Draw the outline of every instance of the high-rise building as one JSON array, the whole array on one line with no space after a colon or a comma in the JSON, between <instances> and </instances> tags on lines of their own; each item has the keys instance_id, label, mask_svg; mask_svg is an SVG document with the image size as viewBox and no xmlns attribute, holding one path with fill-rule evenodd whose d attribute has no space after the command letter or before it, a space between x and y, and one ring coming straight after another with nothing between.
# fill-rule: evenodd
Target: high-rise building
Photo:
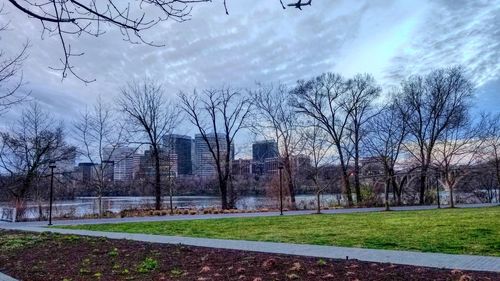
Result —
<instances>
[{"instance_id":1,"label":"high-rise building","mask_svg":"<svg viewBox=\"0 0 500 281\"><path fill-rule=\"evenodd\" d=\"M163 136L163 143L167 153L176 154L177 160L177 173L180 175L188 175L192 174L193 170L192 155L192 139L190 136L173 134Z\"/></svg>"},{"instance_id":2,"label":"high-rise building","mask_svg":"<svg viewBox=\"0 0 500 281\"><path fill-rule=\"evenodd\" d=\"M216 165L215 161L210 151L209 146L200 133L195 136L195 174L200 176L207 177L215 176L217 174ZM210 146L215 148L217 139L218 139L220 150L221 157L227 153L227 147L224 134L218 134L217 138L215 134L207 134L207 139ZM231 149L230 161L234 160L234 146L232 144Z\"/></svg>"},{"instance_id":3,"label":"high-rise building","mask_svg":"<svg viewBox=\"0 0 500 281\"><path fill-rule=\"evenodd\" d=\"M252 174L252 160L250 159L236 159L238 160L233 160L232 167L232 174L236 176L236 175L245 176Z\"/></svg>"},{"instance_id":4,"label":"high-rise building","mask_svg":"<svg viewBox=\"0 0 500 281\"><path fill-rule=\"evenodd\" d=\"M173 153L169 153L164 149L160 149L160 176L164 178L172 177L176 177L178 173L178 163L177 154ZM152 150L145 150L143 155L141 155L139 173L139 178L150 178L155 176L156 172L155 160L152 154Z\"/></svg>"},{"instance_id":5,"label":"high-rise building","mask_svg":"<svg viewBox=\"0 0 500 281\"><path fill-rule=\"evenodd\" d=\"M94 179L95 174L94 169L95 164L93 163L87 162L83 162L78 164L77 171L77 179L83 183L87 183Z\"/></svg>"},{"instance_id":6,"label":"high-rise building","mask_svg":"<svg viewBox=\"0 0 500 281\"><path fill-rule=\"evenodd\" d=\"M134 170L136 169L134 163L134 159L135 149L130 147L107 147L103 149L104 158L109 166L109 162L113 162L112 166L113 168L113 181L123 181L132 180L134 176Z\"/></svg>"},{"instance_id":7,"label":"high-rise building","mask_svg":"<svg viewBox=\"0 0 500 281\"><path fill-rule=\"evenodd\" d=\"M310 168L311 160L309 156L301 154L297 155L294 155L289 158L291 169L295 172L304 171ZM264 173L271 174L277 174L279 171L279 166L284 165L283 160L278 157L272 158L266 158L264 165Z\"/></svg>"},{"instance_id":8,"label":"high-rise building","mask_svg":"<svg viewBox=\"0 0 500 281\"><path fill-rule=\"evenodd\" d=\"M261 141L252 144L252 158L253 162L252 173L257 174L262 174L266 173L266 159L276 158L279 157L278 148L277 142L271 140Z\"/></svg>"},{"instance_id":9,"label":"high-rise building","mask_svg":"<svg viewBox=\"0 0 500 281\"><path fill-rule=\"evenodd\" d=\"M261 141L253 143L252 146L252 160L255 161L264 161L264 159L278 157L278 147L277 142L270 140L264 140L266 141Z\"/></svg>"}]
</instances>

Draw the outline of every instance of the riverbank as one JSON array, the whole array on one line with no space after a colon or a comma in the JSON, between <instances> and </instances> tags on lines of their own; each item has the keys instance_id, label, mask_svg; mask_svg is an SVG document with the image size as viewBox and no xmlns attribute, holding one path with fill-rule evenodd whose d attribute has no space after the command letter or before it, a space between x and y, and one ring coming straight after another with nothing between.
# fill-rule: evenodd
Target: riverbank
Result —
<instances>
[{"instance_id":1,"label":"riverbank","mask_svg":"<svg viewBox=\"0 0 500 281\"><path fill-rule=\"evenodd\" d=\"M53 207L53 218L69 219L74 218L94 218L98 216L99 206L97 197L78 197L73 200L69 200L55 201ZM106 217L118 217L122 216L122 211L127 210L131 212L137 211L152 210L155 205L155 198L151 196L129 197L102 197L102 206L103 212ZM220 210L220 198L217 196L173 196L172 201L176 214L180 211L183 215L186 210L200 212L204 212L204 210ZM236 209L246 212L267 209L278 209L279 205L279 198L271 198L263 196L241 196L236 203ZM48 218L48 202L42 202L39 204L35 202L26 202L27 206L23 213L24 220L36 220L40 219L44 220ZM321 197L321 206L325 209L344 207L344 200L340 194L323 194ZM316 196L311 194L296 195L296 200L297 208L301 210L307 209L312 210L316 208ZM476 198L468 196L466 201L461 194L457 194L457 203L482 203ZM164 211L160 211L160 215L166 212L170 214L170 201L168 197L163 197L162 203ZM447 194L443 192L441 195L441 203L444 207L447 203ZM13 205L7 202L0 202L0 208L5 207L13 208ZM286 197L284 201L286 209L288 200ZM376 203L381 207L383 201ZM157 213L146 215L159 215ZM126 211L124 216L129 216ZM405 204L411 205L409 201Z\"/></svg>"}]
</instances>

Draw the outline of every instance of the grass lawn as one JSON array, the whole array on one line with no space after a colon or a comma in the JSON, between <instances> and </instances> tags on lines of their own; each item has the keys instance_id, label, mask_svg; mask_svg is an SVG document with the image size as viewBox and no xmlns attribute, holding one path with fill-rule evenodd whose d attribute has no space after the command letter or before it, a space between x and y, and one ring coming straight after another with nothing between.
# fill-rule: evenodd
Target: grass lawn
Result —
<instances>
[{"instance_id":1,"label":"grass lawn","mask_svg":"<svg viewBox=\"0 0 500 281\"><path fill-rule=\"evenodd\" d=\"M235 218L162 222L129 223L67 226L64 228L104 231L214 238L281 242L322 245L330 245L379 249L413 250L415 251L481 255L500 256L500 206L489 208L478 208L388 212L324 215L310 215L275 217Z\"/></svg>"}]
</instances>

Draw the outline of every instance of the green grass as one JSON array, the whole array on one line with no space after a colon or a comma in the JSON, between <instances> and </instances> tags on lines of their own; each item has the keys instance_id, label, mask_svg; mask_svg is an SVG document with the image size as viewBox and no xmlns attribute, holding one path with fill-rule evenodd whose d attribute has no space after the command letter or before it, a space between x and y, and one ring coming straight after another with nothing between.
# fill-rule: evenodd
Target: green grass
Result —
<instances>
[{"instance_id":1,"label":"green grass","mask_svg":"<svg viewBox=\"0 0 500 281\"><path fill-rule=\"evenodd\" d=\"M454 209L346 214L325 215L310 215L275 217L234 218L161 222L126 223L112 224L65 226L65 228L104 231L215 238L280 242L322 245L330 245L379 249L414 250L413 251L500 256L500 207L486 208Z\"/></svg>"}]
</instances>

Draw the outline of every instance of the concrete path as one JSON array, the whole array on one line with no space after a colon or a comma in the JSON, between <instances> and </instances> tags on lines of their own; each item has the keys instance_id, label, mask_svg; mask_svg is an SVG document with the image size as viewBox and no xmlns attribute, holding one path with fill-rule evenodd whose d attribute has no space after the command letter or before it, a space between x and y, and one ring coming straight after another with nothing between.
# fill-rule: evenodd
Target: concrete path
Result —
<instances>
[{"instance_id":1,"label":"concrete path","mask_svg":"<svg viewBox=\"0 0 500 281\"><path fill-rule=\"evenodd\" d=\"M125 233L62 229L26 226L15 228L19 230L39 232L47 231L64 234L83 235L97 237L106 237L112 239L124 239L154 243L177 244L216 248L250 251L294 255L341 259L355 259L363 261L391 263L439 268L467 270L500 272L500 257L494 257L467 255L457 255L434 253L426 253L406 251L382 250L354 248L330 246L307 245L284 243L262 242L235 240L197 238Z\"/></svg>"},{"instance_id":2,"label":"concrete path","mask_svg":"<svg viewBox=\"0 0 500 281\"><path fill-rule=\"evenodd\" d=\"M276 212L271 212L246 213L226 214L217 214L195 215L154 216L142 217L111 218L95 219L58 220L53 220L53 225L65 225L88 224L100 224L113 223L136 222L163 221L188 220L209 219L231 218L250 217L259 217L278 216L280 212ZM323 210L322 213L327 214L342 214L349 213L372 212L384 211L384 208L347 208L345 209L339 209ZM47 226L47 221L35 221L33 222L18 222L14 223L6 222L0 222L0 228L8 228L20 226ZM391 210L396 211L407 211L422 210L437 209L437 206L431 205L426 205L422 206L410 206L392 207ZM302 215L315 213L315 210L301 210L299 211L290 211L284 212L284 216ZM465 204L456 206L460 208L472 208L498 206L498 204Z\"/></svg>"},{"instance_id":3,"label":"concrete path","mask_svg":"<svg viewBox=\"0 0 500 281\"><path fill-rule=\"evenodd\" d=\"M17 279L15 279L7 275L0 272L0 281L17 281Z\"/></svg>"}]
</instances>

